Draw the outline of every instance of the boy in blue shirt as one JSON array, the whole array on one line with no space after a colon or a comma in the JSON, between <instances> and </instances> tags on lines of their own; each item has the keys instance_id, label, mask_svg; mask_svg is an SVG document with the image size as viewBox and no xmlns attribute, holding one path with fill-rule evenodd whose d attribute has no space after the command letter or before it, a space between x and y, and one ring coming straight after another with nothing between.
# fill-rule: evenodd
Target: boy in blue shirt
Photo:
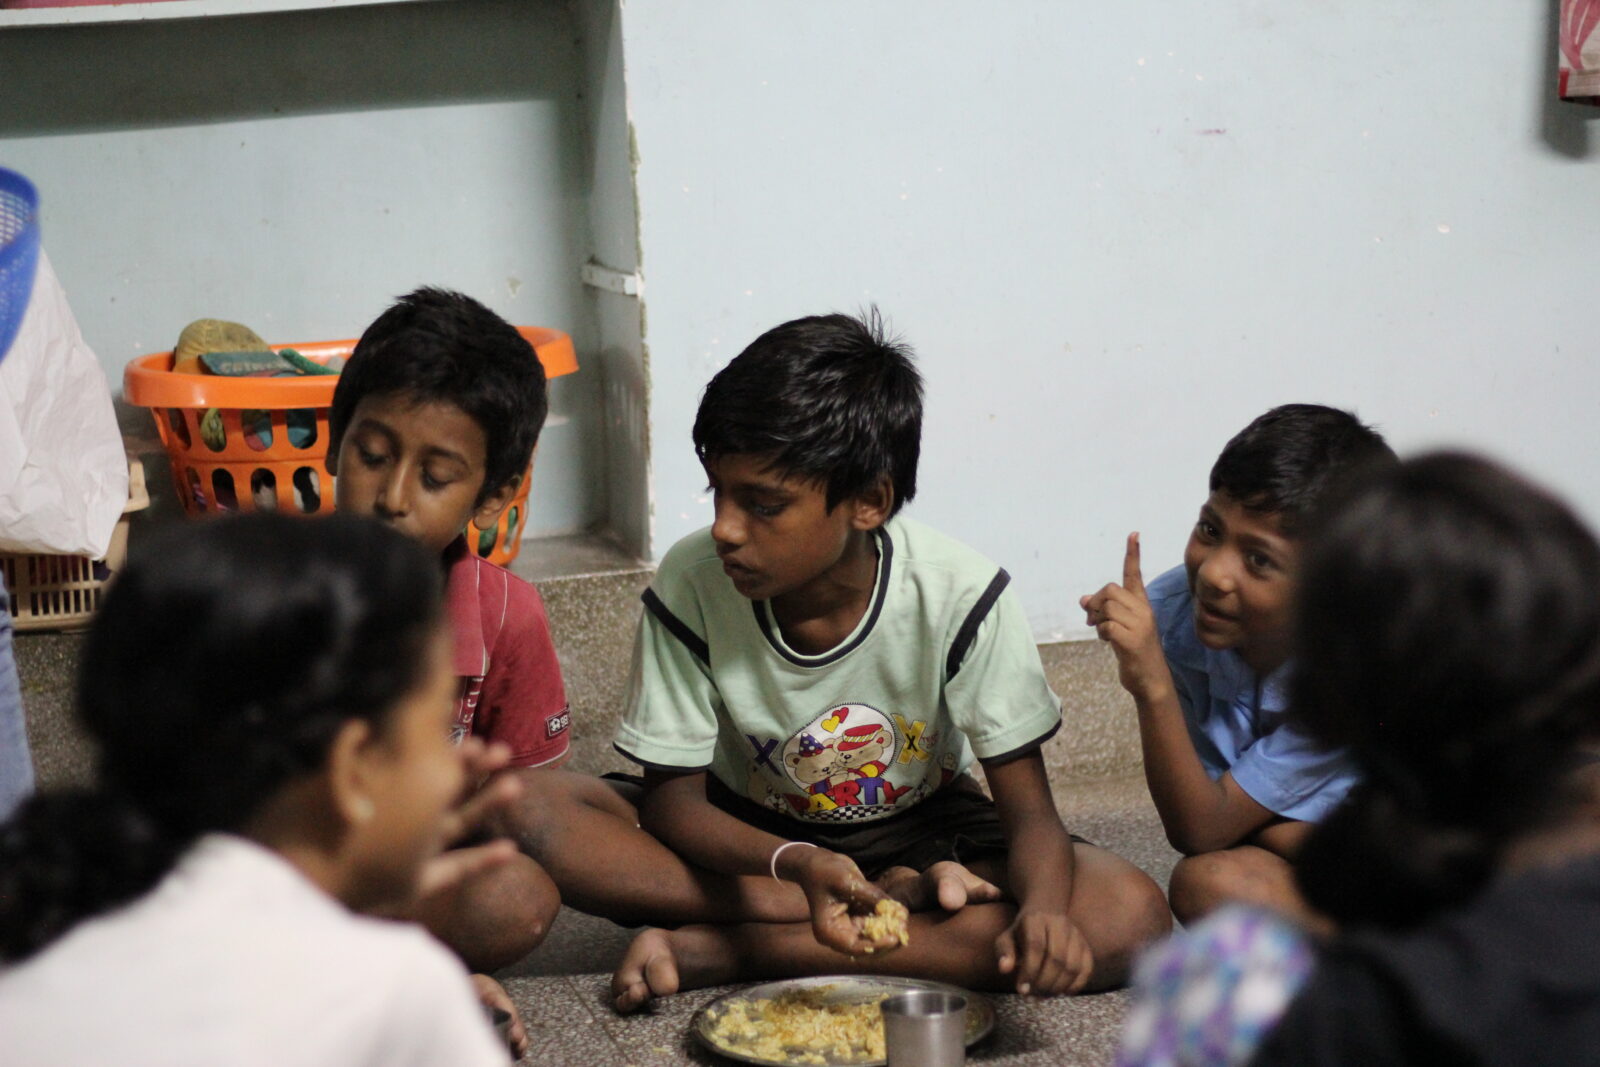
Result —
<instances>
[{"instance_id":1,"label":"boy in blue shirt","mask_svg":"<svg viewBox=\"0 0 1600 1067\"><path fill-rule=\"evenodd\" d=\"M1231 900L1252 902L1315 923L1295 887L1291 863L1307 832L1342 800L1356 779L1345 753L1321 747L1285 720L1295 570L1299 556L1298 523L1331 485L1359 466L1396 460L1381 436L1344 411L1317 405L1293 404L1270 409L1228 442L1210 473L1210 491L1186 547L1183 564L1143 585L1137 532L1128 537L1123 579L1079 600L1089 623L1116 652L1120 679L1137 706L1147 781L1170 843L1183 854L1168 888L1173 910L1186 923Z\"/></svg>"},{"instance_id":2,"label":"boy in blue shirt","mask_svg":"<svg viewBox=\"0 0 1600 1067\"><path fill-rule=\"evenodd\" d=\"M706 386L693 435L714 499L714 523L669 550L644 598L630 696L615 744L644 770L642 790L549 775L528 783L525 842L555 878L565 901L604 914L673 927L645 930L631 945L613 978L614 1005L622 1012L681 989L754 978L857 971L903 975L1046 996L1120 984L1137 949L1171 927L1160 888L1133 864L1067 834L1053 801L1039 748L1060 726L1060 705L1047 685L1031 631L1003 571L974 551L896 513L915 492L922 403L921 381L905 347L885 338L879 321L831 315L786 322L756 339ZM909 940L902 944L867 920L887 897L909 907ZM966 772L974 757L983 763L993 801Z\"/></svg>"}]
</instances>

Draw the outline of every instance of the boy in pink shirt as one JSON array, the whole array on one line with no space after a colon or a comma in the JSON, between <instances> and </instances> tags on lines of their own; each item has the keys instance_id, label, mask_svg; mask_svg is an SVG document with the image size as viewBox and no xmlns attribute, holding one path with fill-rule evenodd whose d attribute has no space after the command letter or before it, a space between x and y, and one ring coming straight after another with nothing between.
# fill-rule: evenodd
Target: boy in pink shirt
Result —
<instances>
[{"instance_id":1,"label":"boy in pink shirt","mask_svg":"<svg viewBox=\"0 0 1600 1067\"><path fill-rule=\"evenodd\" d=\"M554 767L568 754L570 715L544 607L533 586L470 552L464 530L491 530L513 498L524 475L548 409L544 371L532 347L515 329L479 302L458 293L423 287L401 299L368 327L340 375L330 413L327 470L334 475L337 508L382 520L436 552L446 572L446 608L454 635L453 664L460 681L451 736L459 740L469 734L510 749L510 768ZM499 969L523 957L542 941L561 903L557 888L537 862L521 855L479 872L451 892L433 897L414 915L477 972ZM510 1007L492 980L479 976L492 1001ZM480 791L485 803L510 786Z\"/></svg>"}]
</instances>

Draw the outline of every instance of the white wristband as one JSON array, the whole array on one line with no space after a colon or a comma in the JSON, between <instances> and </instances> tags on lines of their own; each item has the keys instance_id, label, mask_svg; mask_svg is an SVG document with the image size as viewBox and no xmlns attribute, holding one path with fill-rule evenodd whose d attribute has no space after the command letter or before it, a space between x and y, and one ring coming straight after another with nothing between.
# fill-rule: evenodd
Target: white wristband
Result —
<instances>
[{"instance_id":1,"label":"white wristband","mask_svg":"<svg viewBox=\"0 0 1600 1067\"><path fill-rule=\"evenodd\" d=\"M777 863L779 855L786 849L798 845L809 847L817 847L813 843L801 841L788 841L776 848L772 854L769 866L772 875L775 880L782 881L777 872Z\"/></svg>"}]
</instances>

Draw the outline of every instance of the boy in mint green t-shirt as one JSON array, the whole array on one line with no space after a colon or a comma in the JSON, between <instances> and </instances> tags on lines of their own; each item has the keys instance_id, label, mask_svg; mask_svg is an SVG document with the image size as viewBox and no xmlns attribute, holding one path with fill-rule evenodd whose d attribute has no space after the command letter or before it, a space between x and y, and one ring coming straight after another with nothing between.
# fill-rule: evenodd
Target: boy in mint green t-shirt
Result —
<instances>
[{"instance_id":1,"label":"boy in mint green t-shirt","mask_svg":"<svg viewBox=\"0 0 1600 1067\"><path fill-rule=\"evenodd\" d=\"M974 551L896 513L914 493L920 440L921 382L904 346L884 338L880 323L835 315L786 322L757 339L707 386L693 434L715 498L715 523L670 549L645 599L629 702L615 743L644 769L643 791L626 795L640 828L672 859L651 869L659 886L672 886L682 865L733 890L722 914L637 936L612 982L619 1011L680 989L748 978L831 973L843 968L1045 995L1120 984L1137 949L1171 926L1165 899L1149 877L1124 860L1068 835L1055 808L1039 749L1061 722L1022 609L1006 589L1007 575ZM886 895L911 908L908 943L863 932L865 918ZM588 834L590 853L647 855L646 847L620 833ZM982 761L994 800L966 773L972 758Z\"/></svg>"}]
</instances>

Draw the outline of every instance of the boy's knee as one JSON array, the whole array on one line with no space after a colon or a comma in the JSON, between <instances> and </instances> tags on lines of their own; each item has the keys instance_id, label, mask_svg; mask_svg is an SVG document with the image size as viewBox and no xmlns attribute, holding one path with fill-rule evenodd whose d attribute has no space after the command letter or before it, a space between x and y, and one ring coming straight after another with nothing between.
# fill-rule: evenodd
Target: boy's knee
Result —
<instances>
[{"instance_id":1,"label":"boy's knee","mask_svg":"<svg viewBox=\"0 0 1600 1067\"><path fill-rule=\"evenodd\" d=\"M1122 940L1133 952L1171 933L1173 917L1167 898L1156 882L1140 869L1133 868L1121 880L1117 887L1124 934Z\"/></svg>"},{"instance_id":2,"label":"boy's knee","mask_svg":"<svg viewBox=\"0 0 1600 1067\"><path fill-rule=\"evenodd\" d=\"M534 861L521 855L477 880L457 899L453 913L429 924L438 936L453 948L471 970L489 973L513 964L535 950L546 937L562 905L559 891L546 872Z\"/></svg>"},{"instance_id":3,"label":"boy's knee","mask_svg":"<svg viewBox=\"0 0 1600 1067\"><path fill-rule=\"evenodd\" d=\"M1156 882L1140 869L1129 864L1116 873L1104 890L1109 906L1098 910L1098 914L1085 917L1079 921L1091 925L1085 931L1095 952L1095 969L1088 989L1097 991L1117 987L1126 982L1134 961L1142 950L1171 932L1173 919L1166 897Z\"/></svg>"},{"instance_id":4,"label":"boy's knee","mask_svg":"<svg viewBox=\"0 0 1600 1067\"><path fill-rule=\"evenodd\" d=\"M561 900L558 888L548 873L533 860L525 856L518 856L507 864L507 876L502 888L510 916L520 928L536 931L541 941L561 908Z\"/></svg>"},{"instance_id":5,"label":"boy's knee","mask_svg":"<svg viewBox=\"0 0 1600 1067\"><path fill-rule=\"evenodd\" d=\"M1246 845L1185 858L1175 867L1169 887L1173 910L1181 921L1187 924L1227 904L1237 903L1278 912L1300 922L1315 925L1321 919L1309 910L1297 887L1293 865L1277 854L1257 846Z\"/></svg>"},{"instance_id":6,"label":"boy's knee","mask_svg":"<svg viewBox=\"0 0 1600 1067\"><path fill-rule=\"evenodd\" d=\"M1222 850L1185 857L1176 864L1169 881L1169 895L1172 910L1179 920L1186 924L1193 922L1230 900L1246 899L1250 875L1233 850Z\"/></svg>"},{"instance_id":7,"label":"boy's knee","mask_svg":"<svg viewBox=\"0 0 1600 1067\"><path fill-rule=\"evenodd\" d=\"M1139 885L1130 891L1132 918L1136 941L1141 947L1169 935L1173 926L1173 914L1167 896L1153 879L1146 876Z\"/></svg>"}]
</instances>

